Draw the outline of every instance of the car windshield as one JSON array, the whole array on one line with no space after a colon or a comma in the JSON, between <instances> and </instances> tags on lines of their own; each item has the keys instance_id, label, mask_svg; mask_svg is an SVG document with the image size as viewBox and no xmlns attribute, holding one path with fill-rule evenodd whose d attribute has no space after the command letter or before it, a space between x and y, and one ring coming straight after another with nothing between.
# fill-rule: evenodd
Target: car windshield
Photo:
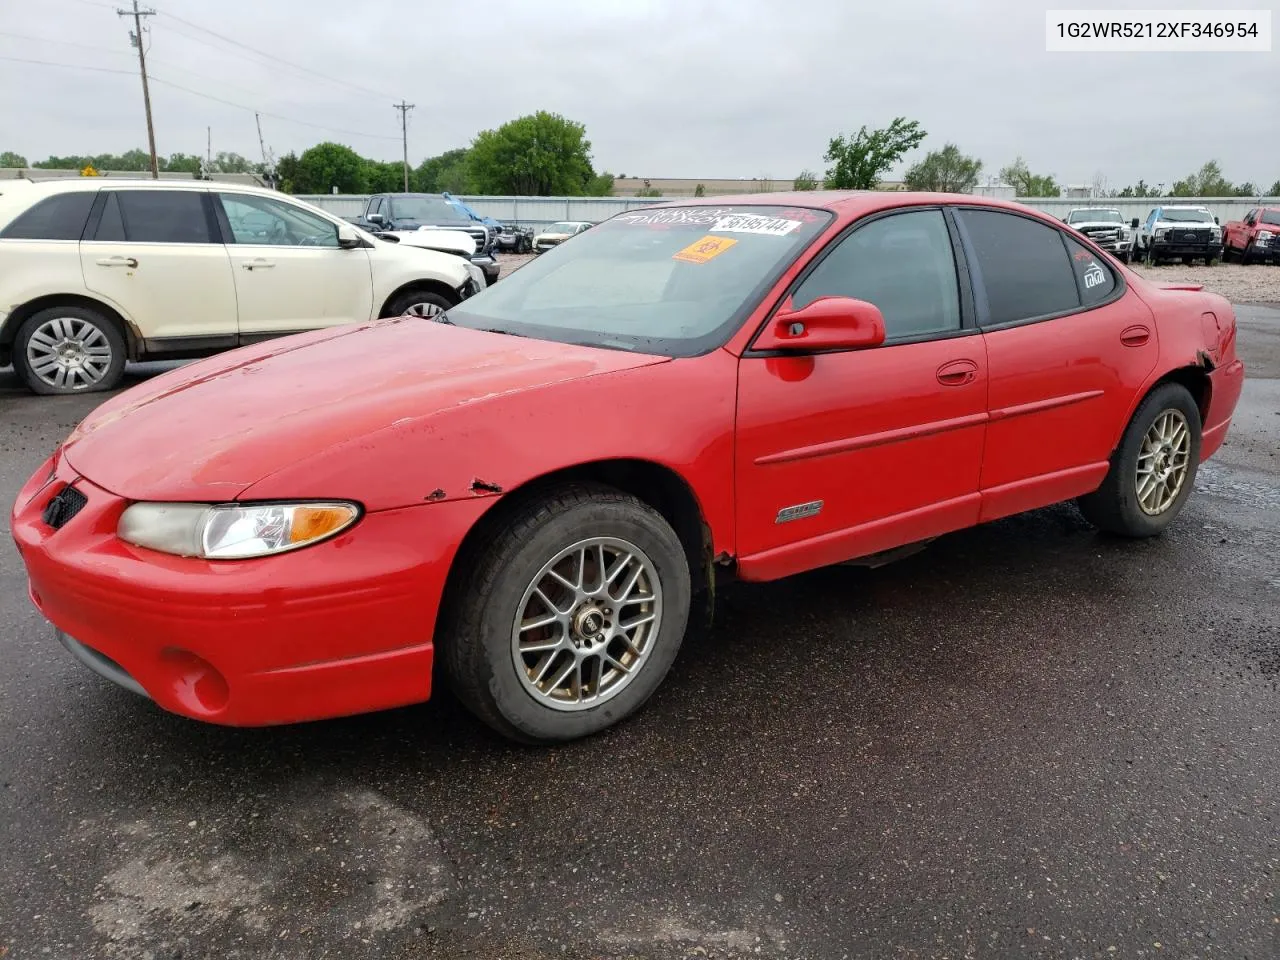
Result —
<instances>
[{"instance_id":1,"label":"car windshield","mask_svg":"<svg viewBox=\"0 0 1280 960\"><path fill-rule=\"evenodd\" d=\"M1213 219L1211 214L1207 210L1166 208L1160 214L1160 220L1174 222L1204 222L1211 223Z\"/></svg>"},{"instance_id":2,"label":"car windshield","mask_svg":"<svg viewBox=\"0 0 1280 960\"><path fill-rule=\"evenodd\" d=\"M1072 223L1089 222L1106 222L1123 223L1123 219L1117 209L1085 209L1071 211L1068 222Z\"/></svg>"},{"instance_id":3,"label":"car windshield","mask_svg":"<svg viewBox=\"0 0 1280 960\"><path fill-rule=\"evenodd\" d=\"M675 207L621 214L581 234L570 244L554 248L486 290L449 311L449 320L458 325L544 339L673 356L692 356L721 345L783 271L833 218L824 210L744 205Z\"/></svg>"},{"instance_id":4,"label":"car windshield","mask_svg":"<svg viewBox=\"0 0 1280 960\"><path fill-rule=\"evenodd\" d=\"M573 233L580 224L572 222L560 222L553 224L545 230L547 233L560 234L566 234Z\"/></svg>"},{"instance_id":5,"label":"car windshield","mask_svg":"<svg viewBox=\"0 0 1280 960\"><path fill-rule=\"evenodd\" d=\"M1265 224L1280 226L1280 211L1264 211L1261 216L1260 221Z\"/></svg>"},{"instance_id":6,"label":"car windshield","mask_svg":"<svg viewBox=\"0 0 1280 960\"><path fill-rule=\"evenodd\" d=\"M393 219L411 219L426 223L452 221L466 219L465 215L443 199L434 197L398 197L389 201Z\"/></svg>"}]
</instances>

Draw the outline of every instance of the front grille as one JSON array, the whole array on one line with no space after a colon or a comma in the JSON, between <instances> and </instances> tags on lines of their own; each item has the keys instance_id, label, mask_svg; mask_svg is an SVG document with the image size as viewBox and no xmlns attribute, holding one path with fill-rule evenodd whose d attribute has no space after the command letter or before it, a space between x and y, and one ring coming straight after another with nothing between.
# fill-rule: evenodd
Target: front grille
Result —
<instances>
[{"instance_id":1,"label":"front grille","mask_svg":"<svg viewBox=\"0 0 1280 960\"><path fill-rule=\"evenodd\" d=\"M48 502L42 514L42 519L46 524L54 529L59 529L72 519L86 506L88 501L84 494L72 487L66 487Z\"/></svg>"},{"instance_id":2,"label":"front grille","mask_svg":"<svg viewBox=\"0 0 1280 960\"><path fill-rule=\"evenodd\" d=\"M474 240L476 247L476 254L483 254L487 252L488 240L488 231L482 227L468 228L467 231Z\"/></svg>"},{"instance_id":3,"label":"front grille","mask_svg":"<svg viewBox=\"0 0 1280 960\"><path fill-rule=\"evenodd\" d=\"M1120 233L1118 228L1108 227L1093 227L1091 228L1084 228L1082 232L1087 236L1093 240L1101 243L1118 241L1120 237Z\"/></svg>"}]
</instances>

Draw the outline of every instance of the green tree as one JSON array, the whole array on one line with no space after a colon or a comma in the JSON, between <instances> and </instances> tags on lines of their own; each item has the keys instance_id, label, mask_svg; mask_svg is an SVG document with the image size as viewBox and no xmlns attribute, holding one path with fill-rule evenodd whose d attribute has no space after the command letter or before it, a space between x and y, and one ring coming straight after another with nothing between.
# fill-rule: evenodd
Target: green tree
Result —
<instances>
[{"instance_id":1,"label":"green tree","mask_svg":"<svg viewBox=\"0 0 1280 960\"><path fill-rule=\"evenodd\" d=\"M277 189L287 193L294 193L301 192L296 185L301 175L299 159L292 151L277 159L275 170L277 181Z\"/></svg>"},{"instance_id":2,"label":"green tree","mask_svg":"<svg viewBox=\"0 0 1280 960\"><path fill-rule=\"evenodd\" d=\"M436 193L444 191L452 193L471 193L470 177L467 165L469 151L465 148L456 148L437 156L426 159L416 168L411 179L411 187L418 192Z\"/></svg>"},{"instance_id":3,"label":"green tree","mask_svg":"<svg viewBox=\"0 0 1280 960\"><path fill-rule=\"evenodd\" d=\"M325 142L309 148L297 158L297 169L293 183L295 192L307 194L312 193L330 193L335 186L339 193L366 193L368 188L367 161L349 147L331 142Z\"/></svg>"},{"instance_id":4,"label":"green tree","mask_svg":"<svg viewBox=\"0 0 1280 960\"><path fill-rule=\"evenodd\" d=\"M1157 196L1159 192L1156 188L1148 186L1145 181L1140 179L1136 185L1127 186L1117 193L1117 197L1122 198L1145 198Z\"/></svg>"},{"instance_id":5,"label":"green tree","mask_svg":"<svg viewBox=\"0 0 1280 960\"><path fill-rule=\"evenodd\" d=\"M793 182L793 189L797 191L814 191L818 189L818 181L816 173L806 168L797 175Z\"/></svg>"},{"instance_id":6,"label":"green tree","mask_svg":"<svg viewBox=\"0 0 1280 960\"><path fill-rule=\"evenodd\" d=\"M701 183L697 183L693 195L696 198L701 198L705 196L705 186Z\"/></svg>"},{"instance_id":7,"label":"green tree","mask_svg":"<svg viewBox=\"0 0 1280 960\"><path fill-rule=\"evenodd\" d=\"M402 192L404 188L404 174L402 162L382 162L371 160L365 160L365 172L366 190L371 193L389 193ZM413 186L412 175L409 186Z\"/></svg>"},{"instance_id":8,"label":"green tree","mask_svg":"<svg viewBox=\"0 0 1280 960\"><path fill-rule=\"evenodd\" d=\"M1266 195L1270 197L1280 197L1280 179L1279 179L1273 183L1268 190Z\"/></svg>"},{"instance_id":9,"label":"green tree","mask_svg":"<svg viewBox=\"0 0 1280 960\"><path fill-rule=\"evenodd\" d=\"M249 173L255 171L255 164L240 154L232 152L218 152L214 158L214 168L221 173Z\"/></svg>"},{"instance_id":10,"label":"green tree","mask_svg":"<svg viewBox=\"0 0 1280 960\"><path fill-rule=\"evenodd\" d=\"M1236 186L1236 195L1243 197L1253 197L1259 195L1256 186L1251 182L1247 181Z\"/></svg>"},{"instance_id":11,"label":"green tree","mask_svg":"<svg viewBox=\"0 0 1280 960\"><path fill-rule=\"evenodd\" d=\"M543 196L560 195L575 196L584 194L594 175L590 158L590 142L586 139L584 126L547 111L512 120L495 130L482 131L475 139L470 150L469 164L475 190L481 194Z\"/></svg>"},{"instance_id":12,"label":"green tree","mask_svg":"<svg viewBox=\"0 0 1280 960\"><path fill-rule=\"evenodd\" d=\"M636 191L635 196L641 198L657 198L663 196L663 192L657 188L645 187Z\"/></svg>"},{"instance_id":13,"label":"green tree","mask_svg":"<svg viewBox=\"0 0 1280 960\"><path fill-rule=\"evenodd\" d=\"M891 168L905 153L919 145L927 135L917 121L908 121L903 117L896 117L888 127L869 131L865 125L853 136L838 135L830 141L824 160L833 165L826 171L826 188L839 190L858 189L870 190L876 187L882 174Z\"/></svg>"},{"instance_id":14,"label":"green tree","mask_svg":"<svg viewBox=\"0 0 1280 960\"><path fill-rule=\"evenodd\" d=\"M0 152L0 168L25 168L28 166L26 158L12 151Z\"/></svg>"},{"instance_id":15,"label":"green tree","mask_svg":"<svg viewBox=\"0 0 1280 960\"><path fill-rule=\"evenodd\" d=\"M607 172L603 172L593 177L587 187L586 192L587 196L596 196L601 197L612 196L615 183L615 176Z\"/></svg>"},{"instance_id":16,"label":"green tree","mask_svg":"<svg viewBox=\"0 0 1280 960\"><path fill-rule=\"evenodd\" d=\"M161 169L171 172L183 172L197 175L201 173L204 165L201 157L182 153L176 153L160 160Z\"/></svg>"},{"instance_id":17,"label":"green tree","mask_svg":"<svg viewBox=\"0 0 1280 960\"><path fill-rule=\"evenodd\" d=\"M905 185L912 190L957 193L969 193L976 185L983 165L980 160L962 154L955 144L947 143L941 150L929 152L923 159L909 169L905 177Z\"/></svg>"},{"instance_id":18,"label":"green tree","mask_svg":"<svg viewBox=\"0 0 1280 960\"><path fill-rule=\"evenodd\" d=\"M1002 169L999 173L1000 180L1015 187L1016 195L1020 197L1056 197L1060 195L1061 190L1053 175L1038 175L1031 173L1023 159L1019 155L1012 164Z\"/></svg>"},{"instance_id":19,"label":"green tree","mask_svg":"<svg viewBox=\"0 0 1280 960\"><path fill-rule=\"evenodd\" d=\"M1196 172L1181 180L1175 182L1171 190L1171 195L1180 197L1233 196L1242 195L1237 187L1224 177L1220 166L1216 160L1209 160Z\"/></svg>"}]
</instances>

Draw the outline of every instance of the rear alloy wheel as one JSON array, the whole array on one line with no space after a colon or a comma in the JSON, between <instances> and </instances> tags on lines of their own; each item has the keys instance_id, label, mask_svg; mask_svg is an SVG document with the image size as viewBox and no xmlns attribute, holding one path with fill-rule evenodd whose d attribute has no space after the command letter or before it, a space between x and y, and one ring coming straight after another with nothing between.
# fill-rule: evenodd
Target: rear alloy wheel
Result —
<instances>
[{"instance_id":1,"label":"rear alloy wheel","mask_svg":"<svg viewBox=\"0 0 1280 960\"><path fill-rule=\"evenodd\" d=\"M577 485L528 502L492 530L486 545L477 548L460 573L460 588L448 605L436 640L457 696L478 717L510 739L533 744L571 740L601 731L636 711L660 684L679 650L687 623L692 587L683 545L663 516L641 501L611 488Z\"/></svg>"},{"instance_id":2,"label":"rear alloy wheel","mask_svg":"<svg viewBox=\"0 0 1280 960\"><path fill-rule=\"evenodd\" d=\"M1201 419L1196 403L1184 386L1168 382L1154 390L1140 405L1113 456L1110 471L1097 491L1079 499L1078 504L1086 519L1102 530L1130 537L1148 537L1160 534L1177 516L1191 492L1199 463L1201 444Z\"/></svg>"},{"instance_id":3,"label":"rear alloy wheel","mask_svg":"<svg viewBox=\"0 0 1280 960\"><path fill-rule=\"evenodd\" d=\"M49 395L95 392L114 388L122 377L126 359L125 341L116 325L101 313L88 307L69 306L48 308L32 315L19 328L14 346L14 362L16 370L33 392Z\"/></svg>"},{"instance_id":4,"label":"rear alloy wheel","mask_svg":"<svg viewBox=\"0 0 1280 960\"><path fill-rule=\"evenodd\" d=\"M434 318L456 305L441 294L419 289L411 289L393 299L388 305L384 313L385 317L412 316Z\"/></svg>"}]
</instances>

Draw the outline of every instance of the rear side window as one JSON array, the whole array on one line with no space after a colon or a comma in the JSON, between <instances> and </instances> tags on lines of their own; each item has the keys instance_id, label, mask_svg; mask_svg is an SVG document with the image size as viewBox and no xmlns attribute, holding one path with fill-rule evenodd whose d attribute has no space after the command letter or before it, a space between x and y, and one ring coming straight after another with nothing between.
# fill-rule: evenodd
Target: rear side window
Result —
<instances>
[{"instance_id":1,"label":"rear side window","mask_svg":"<svg viewBox=\"0 0 1280 960\"><path fill-rule=\"evenodd\" d=\"M71 192L59 193L43 199L10 222L0 233L0 237L12 239L80 241L92 205L97 195L97 190L79 190Z\"/></svg>"},{"instance_id":2,"label":"rear side window","mask_svg":"<svg viewBox=\"0 0 1280 960\"><path fill-rule=\"evenodd\" d=\"M1113 272L1095 254L1072 239L1068 238L1067 243L1071 256L1071 262L1082 304L1087 307L1103 302L1116 290L1117 280Z\"/></svg>"},{"instance_id":3,"label":"rear side window","mask_svg":"<svg viewBox=\"0 0 1280 960\"><path fill-rule=\"evenodd\" d=\"M964 209L957 211L957 218L974 254L974 271L986 298L990 324L994 325L1047 316L1080 308L1081 301L1074 272L1060 231L1026 217L996 211Z\"/></svg>"},{"instance_id":4,"label":"rear side window","mask_svg":"<svg viewBox=\"0 0 1280 960\"><path fill-rule=\"evenodd\" d=\"M1280 211L1264 211L1261 216L1261 223L1269 225L1280 226Z\"/></svg>"},{"instance_id":5,"label":"rear side window","mask_svg":"<svg viewBox=\"0 0 1280 960\"><path fill-rule=\"evenodd\" d=\"M98 241L123 241L143 243L217 243L205 204L205 193L201 191L171 190L122 190L109 192L94 239Z\"/></svg>"},{"instance_id":6,"label":"rear side window","mask_svg":"<svg viewBox=\"0 0 1280 960\"><path fill-rule=\"evenodd\" d=\"M945 333L961 329L957 274L949 235L942 213L936 209L895 214L877 219L846 236L821 262L794 293L793 303L798 309L823 296L845 296L877 305L883 315L887 339L893 339Z\"/></svg>"}]
</instances>

